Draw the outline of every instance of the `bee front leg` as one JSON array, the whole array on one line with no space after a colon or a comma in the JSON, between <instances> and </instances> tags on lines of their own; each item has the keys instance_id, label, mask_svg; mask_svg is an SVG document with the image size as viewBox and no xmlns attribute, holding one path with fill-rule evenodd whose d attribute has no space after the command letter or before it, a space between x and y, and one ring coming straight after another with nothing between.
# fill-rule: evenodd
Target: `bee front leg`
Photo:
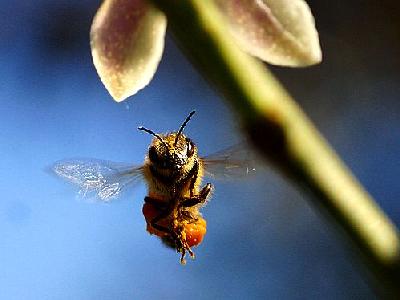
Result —
<instances>
[{"instance_id":1,"label":"bee front leg","mask_svg":"<svg viewBox=\"0 0 400 300\"><path fill-rule=\"evenodd\" d=\"M207 183L201 190L199 194L199 197L204 200L202 201L205 202L210 195L211 192L213 188L213 185L211 183Z\"/></svg>"},{"instance_id":2,"label":"bee front leg","mask_svg":"<svg viewBox=\"0 0 400 300\"><path fill-rule=\"evenodd\" d=\"M195 184L198 178L199 170L199 165L197 161L194 166L190 172L192 174L191 176L189 189L190 193L190 194L191 199L194 195L194 190Z\"/></svg>"},{"instance_id":3,"label":"bee front leg","mask_svg":"<svg viewBox=\"0 0 400 300\"><path fill-rule=\"evenodd\" d=\"M207 183L201 190L199 194L197 195L195 195L185 199L185 200L180 203L179 207L190 207L194 206L198 204L202 204L206 202L213 188L213 186L211 183Z\"/></svg>"}]
</instances>

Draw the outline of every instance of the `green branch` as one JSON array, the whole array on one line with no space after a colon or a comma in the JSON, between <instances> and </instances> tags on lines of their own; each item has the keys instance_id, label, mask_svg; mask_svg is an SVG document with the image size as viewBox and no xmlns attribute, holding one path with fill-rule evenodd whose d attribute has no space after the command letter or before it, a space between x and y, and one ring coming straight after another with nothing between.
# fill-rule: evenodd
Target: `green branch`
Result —
<instances>
[{"instance_id":1,"label":"green branch","mask_svg":"<svg viewBox=\"0 0 400 300\"><path fill-rule=\"evenodd\" d=\"M326 213L342 228L359 251L361 257L377 282L377 286L384 295L391 296L400 295L400 244L397 230L330 147L293 99L262 63L239 50L229 36L228 30L211 0L151 0L166 13L169 26L180 45L203 75L220 91L233 107L256 148L268 159L291 179L313 195L314 203Z\"/></svg>"}]
</instances>

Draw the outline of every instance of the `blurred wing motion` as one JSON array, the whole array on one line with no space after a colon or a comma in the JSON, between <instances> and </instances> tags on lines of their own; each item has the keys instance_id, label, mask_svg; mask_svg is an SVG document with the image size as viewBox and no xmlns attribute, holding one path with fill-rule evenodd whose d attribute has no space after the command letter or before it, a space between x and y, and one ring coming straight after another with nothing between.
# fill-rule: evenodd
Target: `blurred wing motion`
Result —
<instances>
[{"instance_id":1,"label":"blurred wing motion","mask_svg":"<svg viewBox=\"0 0 400 300\"><path fill-rule=\"evenodd\" d=\"M55 163L52 169L57 175L70 182L78 186L80 189L79 193L85 197L91 198L94 197L106 202L107 202L114 198L118 197L123 189L138 182L142 177L142 167L126 164L94 159L83 159L62 160Z\"/></svg>"},{"instance_id":2,"label":"blurred wing motion","mask_svg":"<svg viewBox=\"0 0 400 300\"><path fill-rule=\"evenodd\" d=\"M203 158L203 162L205 171L205 176L218 179L232 179L244 177L248 176L255 173L255 158L251 154L251 152L246 144L242 143L225 149L214 154L207 156Z\"/></svg>"}]
</instances>

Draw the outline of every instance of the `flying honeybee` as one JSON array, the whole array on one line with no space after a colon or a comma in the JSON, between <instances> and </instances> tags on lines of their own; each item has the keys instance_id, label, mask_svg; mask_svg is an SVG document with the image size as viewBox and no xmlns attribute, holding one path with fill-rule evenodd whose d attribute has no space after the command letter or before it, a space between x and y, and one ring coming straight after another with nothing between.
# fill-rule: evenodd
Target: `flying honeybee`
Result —
<instances>
[{"instance_id":1,"label":"flying honeybee","mask_svg":"<svg viewBox=\"0 0 400 300\"><path fill-rule=\"evenodd\" d=\"M80 193L86 196L94 195L98 199L105 202L117 197L124 188L137 182L141 179L145 180L148 186L148 194L145 198L142 211L147 224L147 231L157 236L166 244L181 254L181 263L185 263L185 256L187 252L194 259L194 254L191 247L199 245L202 241L206 233L206 220L202 217L200 210L209 200L213 187L210 182L201 187L201 182L204 175L216 178L227 178L245 176L254 171L253 160L249 158L248 153L243 146L236 146L203 158L199 157L197 147L192 140L183 134L183 130L195 112L193 110L187 117L177 132L158 134L149 129L142 127L137 128L154 136L142 166L138 166L94 159L79 159L63 160L55 163L53 169L56 174L80 187Z\"/></svg>"}]
</instances>

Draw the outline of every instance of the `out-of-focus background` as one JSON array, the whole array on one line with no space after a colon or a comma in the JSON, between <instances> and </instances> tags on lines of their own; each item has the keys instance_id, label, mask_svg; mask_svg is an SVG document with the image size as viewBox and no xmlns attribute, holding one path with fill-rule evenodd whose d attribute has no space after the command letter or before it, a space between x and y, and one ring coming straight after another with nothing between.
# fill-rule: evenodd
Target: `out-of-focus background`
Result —
<instances>
[{"instance_id":1,"label":"out-of-focus background","mask_svg":"<svg viewBox=\"0 0 400 300\"><path fill-rule=\"evenodd\" d=\"M374 297L354 254L338 233L329 226L304 195L268 167L260 167L256 177L232 182L214 182L217 191L203 212L208 222L208 232L204 242L196 251L197 258L182 268L177 254L161 245L158 239L147 234L141 208L146 191L142 184L113 204L95 204L76 199L76 189L44 172L47 166L60 159L71 157L90 157L141 164L151 137L135 130L139 124L160 132L176 129L190 110L197 109L197 113L185 131L197 143L203 156L242 140L239 127L230 109L187 61L168 35L162 62L151 84L128 101L118 104L113 101L102 85L91 62L88 34L91 20L101 1L59 1L39 0L35 1L0 1L0 158L0 299L212 299L366 299ZM400 4L396 1L313 1L308 1L315 16L324 55L323 64L307 69L272 68L357 176L396 224L400 226L400 158L400 54Z\"/></svg>"}]
</instances>

